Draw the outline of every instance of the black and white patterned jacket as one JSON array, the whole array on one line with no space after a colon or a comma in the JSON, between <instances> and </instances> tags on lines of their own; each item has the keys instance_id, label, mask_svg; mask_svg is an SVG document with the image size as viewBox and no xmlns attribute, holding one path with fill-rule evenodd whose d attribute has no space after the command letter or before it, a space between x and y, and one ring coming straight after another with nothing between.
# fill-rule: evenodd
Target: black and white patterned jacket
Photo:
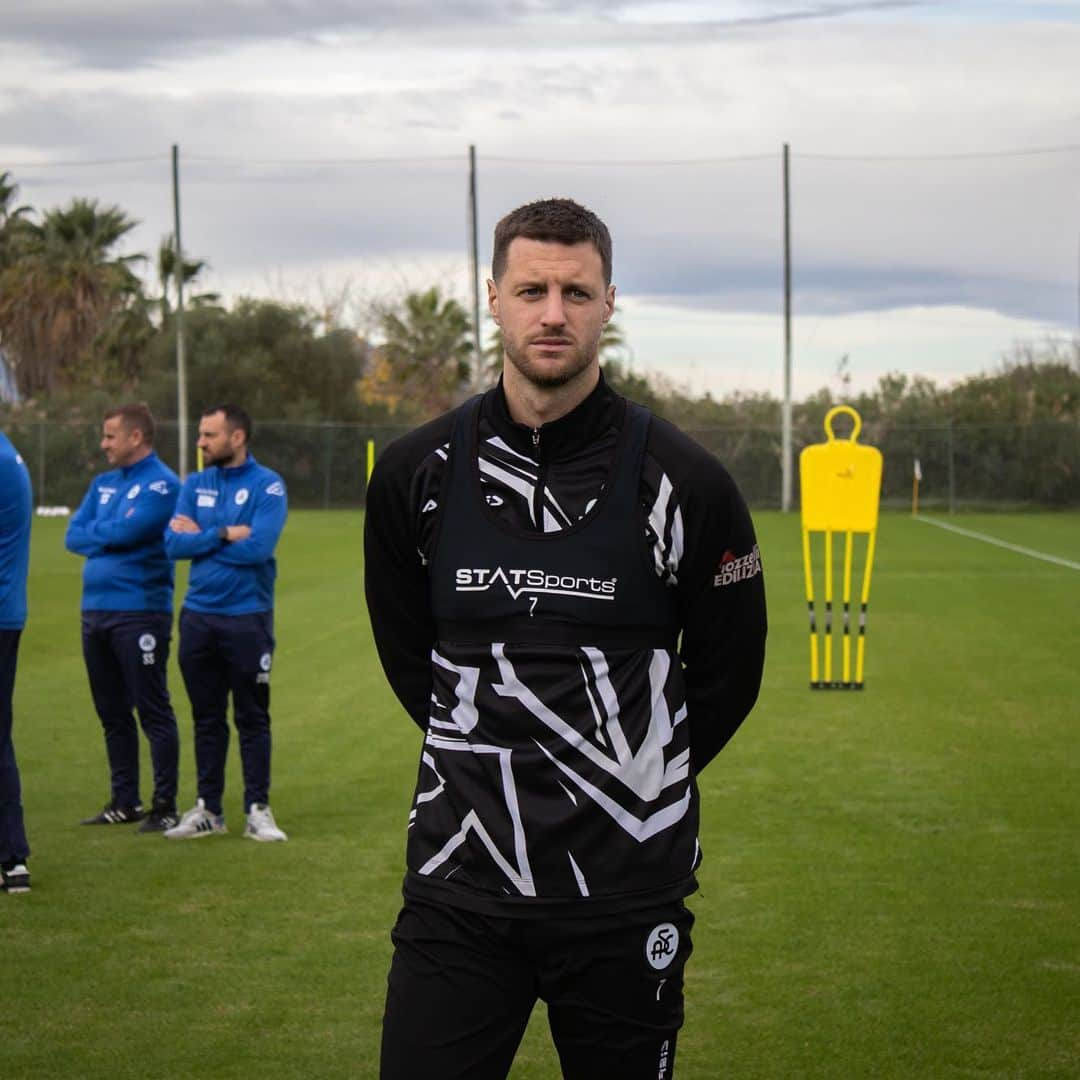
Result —
<instances>
[{"instance_id":1,"label":"black and white patterned jacket","mask_svg":"<svg viewBox=\"0 0 1080 1080\"><path fill-rule=\"evenodd\" d=\"M755 702L762 674L766 621L760 558L749 513L733 480L715 458L672 425L653 416L639 476L641 539L657 578L674 592L681 633L677 649L599 649L581 645L440 641L432 613L429 566L437 534L454 412L403 436L381 455L369 487L365 528L365 589L378 652L391 686L425 737L410 827L406 891L476 910L500 914L595 913L644 906L686 895L696 887L698 802L695 776L728 742ZM479 419L479 479L489 511L513 529L550 533L570 528L593 510L609 475L627 403L602 382L573 412L534 431L511 420L500 384L484 396Z\"/></svg>"}]
</instances>

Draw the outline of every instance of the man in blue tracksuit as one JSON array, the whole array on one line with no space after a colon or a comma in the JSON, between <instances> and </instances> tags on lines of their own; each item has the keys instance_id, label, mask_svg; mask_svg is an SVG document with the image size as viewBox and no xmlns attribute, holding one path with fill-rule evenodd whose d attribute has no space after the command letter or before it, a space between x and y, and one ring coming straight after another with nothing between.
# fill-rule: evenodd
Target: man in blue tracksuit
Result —
<instances>
[{"instance_id":1,"label":"man in blue tracksuit","mask_svg":"<svg viewBox=\"0 0 1080 1080\"><path fill-rule=\"evenodd\" d=\"M229 733L227 710L231 692L244 778L245 836L259 841L285 841L287 835L276 825L269 804L271 750L269 683L273 652L273 594L276 571L275 548L287 516L286 486L276 472L259 465L247 449L253 425L243 408L228 404L208 409L200 419L198 444L208 468L186 479L164 538L171 559L192 559L188 590L181 613L179 662L193 709L198 790L197 804L164 834L171 839L193 838L226 832L222 804Z\"/></svg>"},{"instance_id":2,"label":"man in blue tracksuit","mask_svg":"<svg viewBox=\"0 0 1080 1080\"><path fill-rule=\"evenodd\" d=\"M0 432L0 882L7 893L26 893L31 888L27 863L30 852L24 824L20 779L12 736L13 717L12 702L19 642L27 612L26 586L28 570L32 501L29 473L21 457L4 434Z\"/></svg>"},{"instance_id":3,"label":"man in blue tracksuit","mask_svg":"<svg viewBox=\"0 0 1080 1080\"><path fill-rule=\"evenodd\" d=\"M147 405L135 403L118 406L105 414L101 447L112 469L96 477L69 524L65 542L68 550L85 558L82 601L82 645L93 701L103 728L111 778L111 799L99 813L82 821L88 825L112 825L144 820L138 832L161 832L177 823L176 800L179 751L178 728L168 692L166 675L172 624L173 570L161 535L175 508L180 480L153 452L155 424ZM139 742L133 707L149 742L154 784L150 813L144 814L139 782Z\"/></svg>"}]
</instances>

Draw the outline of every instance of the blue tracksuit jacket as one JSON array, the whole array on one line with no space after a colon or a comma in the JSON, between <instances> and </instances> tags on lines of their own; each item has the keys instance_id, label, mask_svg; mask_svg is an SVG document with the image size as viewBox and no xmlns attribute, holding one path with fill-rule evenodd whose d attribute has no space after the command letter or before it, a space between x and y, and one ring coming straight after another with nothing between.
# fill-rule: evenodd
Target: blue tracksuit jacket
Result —
<instances>
[{"instance_id":1,"label":"blue tracksuit jacket","mask_svg":"<svg viewBox=\"0 0 1080 1080\"><path fill-rule=\"evenodd\" d=\"M238 615L272 610L276 563L273 553L287 517L287 497L284 483L276 472L263 467L250 454L243 465L225 468L214 466L189 476L182 487L175 513L195 519L201 530L197 533L165 532L165 548L171 559L192 559L192 565L184 607L200 613ZM229 525L250 525L252 532L247 539L229 543L220 538L219 531Z\"/></svg>"},{"instance_id":2,"label":"blue tracksuit jacket","mask_svg":"<svg viewBox=\"0 0 1080 1080\"><path fill-rule=\"evenodd\" d=\"M161 534L173 514L179 488L178 476L153 453L134 465L105 472L94 479L82 503L69 522L65 542L67 550L86 557L83 575L82 611L143 611L172 612L173 571Z\"/></svg>"},{"instance_id":3,"label":"blue tracksuit jacket","mask_svg":"<svg viewBox=\"0 0 1080 1080\"><path fill-rule=\"evenodd\" d=\"M19 630L24 627L27 613L26 584L29 559L30 532L32 512L32 495L29 473L20 455L4 434L0 432L0 630Z\"/></svg>"}]
</instances>

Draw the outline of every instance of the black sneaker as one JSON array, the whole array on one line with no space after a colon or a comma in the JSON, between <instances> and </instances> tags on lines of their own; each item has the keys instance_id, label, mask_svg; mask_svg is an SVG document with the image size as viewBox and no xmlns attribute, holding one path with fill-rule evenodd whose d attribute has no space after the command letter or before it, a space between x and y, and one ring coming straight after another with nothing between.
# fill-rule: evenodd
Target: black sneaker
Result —
<instances>
[{"instance_id":1,"label":"black sneaker","mask_svg":"<svg viewBox=\"0 0 1080 1080\"><path fill-rule=\"evenodd\" d=\"M27 893L31 890L30 881L30 874L24 862L15 862L4 867L0 874L2 874L2 886L5 891L11 894Z\"/></svg>"},{"instance_id":2,"label":"black sneaker","mask_svg":"<svg viewBox=\"0 0 1080 1080\"><path fill-rule=\"evenodd\" d=\"M101 812L94 816L81 821L81 825L102 825L125 824L141 821L145 816L144 810L141 804L131 807L120 807L111 802L105 806Z\"/></svg>"},{"instance_id":3,"label":"black sneaker","mask_svg":"<svg viewBox=\"0 0 1080 1080\"><path fill-rule=\"evenodd\" d=\"M179 824L180 818L174 806L155 804L135 832L144 833L162 832Z\"/></svg>"}]
</instances>

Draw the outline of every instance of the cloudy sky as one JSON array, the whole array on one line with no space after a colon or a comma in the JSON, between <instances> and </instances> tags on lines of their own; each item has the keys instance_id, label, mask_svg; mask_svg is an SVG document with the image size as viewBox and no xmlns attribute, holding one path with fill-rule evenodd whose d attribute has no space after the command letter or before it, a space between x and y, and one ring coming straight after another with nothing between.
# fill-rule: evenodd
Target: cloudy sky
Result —
<instances>
[{"instance_id":1,"label":"cloudy sky","mask_svg":"<svg viewBox=\"0 0 1080 1080\"><path fill-rule=\"evenodd\" d=\"M489 260L491 227L503 212L531 198L570 194L600 213L613 231L620 320L635 370L658 372L695 391L782 391L782 145L790 144L794 307L794 388L798 396L837 382L842 357L857 389L894 370L947 381L996 366L1014 343L1068 339L1077 333L1080 279L1080 2L813 2L806 0L190 0L185 6L149 0L38 0L8 7L0 24L0 169L13 172L22 201L43 209L84 194L121 207L141 221L129 249L150 252L172 227L170 146L180 145L184 249L211 264L204 287L321 303L347 292L355 305L435 283L468 300L467 224L468 146L477 146L481 261Z\"/></svg>"}]
</instances>

